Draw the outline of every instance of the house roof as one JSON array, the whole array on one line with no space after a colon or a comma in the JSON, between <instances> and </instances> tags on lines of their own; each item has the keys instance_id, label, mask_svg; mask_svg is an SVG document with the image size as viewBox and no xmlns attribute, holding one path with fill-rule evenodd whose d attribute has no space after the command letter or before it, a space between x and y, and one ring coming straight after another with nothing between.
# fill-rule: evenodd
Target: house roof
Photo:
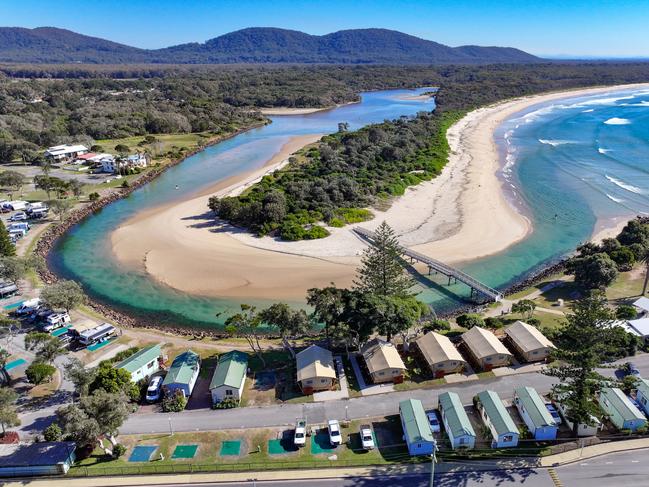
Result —
<instances>
[{"instance_id":1,"label":"house roof","mask_svg":"<svg viewBox=\"0 0 649 487\"><path fill-rule=\"evenodd\" d=\"M432 331L417 339L416 342L425 360L430 364L434 364L451 360L465 362L462 356L453 344L448 337Z\"/></svg>"},{"instance_id":2,"label":"house roof","mask_svg":"<svg viewBox=\"0 0 649 487\"><path fill-rule=\"evenodd\" d=\"M610 323L614 326L620 327L624 329L627 333L630 333L639 337L643 337L642 336L636 329L632 327L628 321L621 320L617 320Z\"/></svg>"},{"instance_id":3,"label":"house roof","mask_svg":"<svg viewBox=\"0 0 649 487\"><path fill-rule=\"evenodd\" d=\"M79 155L78 158L78 159L85 160L92 159L92 158L97 156L97 154L92 152L90 152L88 153Z\"/></svg>"},{"instance_id":4,"label":"house roof","mask_svg":"<svg viewBox=\"0 0 649 487\"><path fill-rule=\"evenodd\" d=\"M196 370L200 369L200 356L191 350L187 350L176 357L173 361L163 382L163 386L174 384L189 384Z\"/></svg>"},{"instance_id":5,"label":"house roof","mask_svg":"<svg viewBox=\"0 0 649 487\"><path fill-rule=\"evenodd\" d=\"M493 391L484 391L478 394L478 398L483 408L491 423L494 427L498 435L501 435L509 433L519 433L518 429L504 406L502 401L497 393Z\"/></svg>"},{"instance_id":6,"label":"house roof","mask_svg":"<svg viewBox=\"0 0 649 487\"><path fill-rule=\"evenodd\" d=\"M638 392L642 392L643 393L645 397L649 398L649 380L642 378L638 378L636 381L636 388Z\"/></svg>"},{"instance_id":7,"label":"house roof","mask_svg":"<svg viewBox=\"0 0 649 487\"><path fill-rule=\"evenodd\" d=\"M521 387L515 389L515 393L523 405L535 427L539 428L541 427L555 425L555 422L547 409L544 402L536 390L531 387Z\"/></svg>"},{"instance_id":8,"label":"house roof","mask_svg":"<svg viewBox=\"0 0 649 487\"><path fill-rule=\"evenodd\" d=\"M649 336L649 318L640 318L642 319L630 320L628 321L628 325L636 331L640 336L644 337Z\"/></svg>"},{"instance_id":9,"label":"house roof","mask_svg":"<svg viewBox=\"0 0 649 487\"><path fill-rule=\"evenodd\" d=\"M468 435L475 437L475 433L469 419L457 393L451 392L445 392L439 396L439 406L443 409L446 420L447 426L450 430L453 437L455 438Z\"/></svg>"},{"instance_id":10,"label":"house roof","mask_svg":"<svg viewBox=\"0 0 649 487\"><path fill-rule=\"evenodd\" d=\"M35 443L28 445L22 444L0 445L0 469L6 467L48 466L63 463L67 461L76 448L75 442L71 441L66 441L62 442L45 442Z\"/></svg>"},{"instance_id":11,"label":"house roof","mask_svg":"<svg viewBox=\"0 0 649 487\"><path fill-rule=\"evenodd\" d=\"M399 402L400 413L404 427L405 436L408 444L411 444L424 441L429 442L435 442L426 414L421 401L417 399L410 399Z\"/></svg>"},{"instance_id":12,"label":"house roof","mask_svg":"<svg viewBox=\"0 0 649 487\"><path fill-rule=\"evenodd\" d=\"M610 388L606 387L601 389L600 394L600 399L603 395L615 410L621 415L624 420L642 419L646 419L645 415L634 405L631 402L621 389L617 388Z\"/></svg>"},{"instance_id":13,"label":"house roof","mask_svg":"<svg viewBox=\"0 0 649 487\"><path fill-rule=\"evenodd\" d=\"M515 323L505 329L505 333L510 337L523 352L529 352L535 350L547 348L555 348L552 342L548 339L535 327L521 321L516 321Z\"/></svg>"},{"instance_id":14,"label":"house roof","mask_svg":"<svg viewBox=\"0 0 649 487\"><path fill-rule=\"evenodd\" d=\"M369 372L373 373L387 369L407 369L396 348L393 344L377 338L366 343L361 349L361 352L368 368Z\"/></svg>"},{"instance_id":15,"label":"house roof","mask_svg":"<svg viewBox=\"0 0 649 487\"><path fill-rule=\"evenodd\" d=\"M240 351L234 350L223 354L219 357L219 361L213 375L209 386L210 390L218 387L225 386L233 387L238 389L242 384L246 376L248 364L248 355Z\"/></svg>"},{"instance_id":16,"label":"house roof","mask_svg":"<svg viewBox=\"0 0 649 487\"><path fill-rule=\"evenodd\" d=\"M159 344L156 344L142 349L115 365L116 368L124 369L131 373L135 372L147 364L161 356L161 348Z\"/></svg>"},{"instance_id":17,"label":"house roof","mask_svg":"<svg viewBox=\"0 0 649 487\"><path fill-rule=\"evenodd\" d=\"M635 301L634 300L633 305L645 311L649 311L649 298L642 296Z\"/></svg>"},{"instance_id":18,"label":"house roof","mask_svg":"<svg viewBox=\"0 0 649 487\"><path fill-rule=\"evenodd\" d=\"M334 367L333 357L330 351L317 345L312 345L296 355L297 373L297 380L302 381L306 379L317 377L323 377L336 378L336 373Z\"/></svg>"},{"instance_id":19,"label":"house roof","mask_svg":"<svg viewBox=\"0 0 649 487\"><path fill-rule=\"evenodd\" d=\"M86 151L88 150L86 146L80 144L74 145L63 144L65 145L54 146L47 149L45 153L49 155L54 156L62 155L75 152Z\"/></svg>"},{"instance_id":20,"label":"house roof","mask_svg":"<svg viewBox=\"0 0 649 487\"><path fill-rule=\"evenodd\" d=\"M463 340L477 358L479 359L493 355L498 354L511 356L511 354L507 349L493 333L485 329L476 326L462 335Z\"/></svg>"}]
</instances>

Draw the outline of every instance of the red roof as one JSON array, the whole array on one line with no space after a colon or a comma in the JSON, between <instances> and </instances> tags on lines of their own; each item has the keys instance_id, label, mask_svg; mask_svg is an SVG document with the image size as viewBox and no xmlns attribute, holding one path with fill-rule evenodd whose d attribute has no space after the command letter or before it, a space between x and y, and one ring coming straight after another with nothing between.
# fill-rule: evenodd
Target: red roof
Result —
<instances>
[{"instance_id":1,"label":"red roof","mask_svg":"<svg viewBox=\"0 0 649 487\"><path fill-rule=\"evenodd\" d=\"M88 153L80 155L79 156L78 154L77 159L86 160L96 156L98 154L92 153Z\"/></svg>"}]
</instances>

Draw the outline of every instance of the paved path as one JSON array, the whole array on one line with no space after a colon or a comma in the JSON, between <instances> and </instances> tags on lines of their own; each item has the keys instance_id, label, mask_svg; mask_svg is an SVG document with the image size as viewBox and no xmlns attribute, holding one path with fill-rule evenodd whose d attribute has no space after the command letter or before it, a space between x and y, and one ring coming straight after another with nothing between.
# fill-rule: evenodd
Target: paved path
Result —
<instances>
[{"instance_id":1,"label":"paved path","mask_svg":"<svg viewBox=\"0 0 649 487\"><path fill-rule=\"evenodd\" d=\"M351 354L350 359L351 365L356 378L359 385L360 391L363 396L367 396L386 393L390 392L394 392L394 385L390 383L370 385L366 383L358 362L356 355Z\"/></svg>"},{"instance_id":2,"label":"paved path","mask_svg":"<svg viewBox=\"0 0 649 487\"><path fill-rule=\"evenodd\" d=\"M336 367L339 386L339 390L318 392L313 394L314 401L328 401L344 399L348 398L349 396L348 382L342 362L342 358L339 356L334 356L334 362Z\"/></svg>"}]
</instances>

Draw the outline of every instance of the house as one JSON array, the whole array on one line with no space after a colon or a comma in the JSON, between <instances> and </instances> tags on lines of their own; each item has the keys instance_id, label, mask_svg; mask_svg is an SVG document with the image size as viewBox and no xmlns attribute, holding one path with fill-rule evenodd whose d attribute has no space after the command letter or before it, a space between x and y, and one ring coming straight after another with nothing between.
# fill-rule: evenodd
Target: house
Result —
<instances>
[{"instance_id":1,"label":"house","mask_svg":"<svg viewBox=\"0 0 649 487\"><path fill-rule=\"evenodd\" d=\"M232 399L239 403L241 399L244 387L248 365L248 354L234 350L223 354L219 357L219 361L211 380L209 388L212 398L213 403L216 404L226 399Z\"/></svg>"},{"instance_id":2,"label":"house","mask_svg":"<svg viewBox=\"0 0 649 487\"><path fill-rule=\"evenodd\" d=\"M87 152L87 153L79 155L78 155L74 161L71 162L74 164L87 164L93 162L94 158L96 158L98 154L91 152Z\"/></svg>"},{"instance_id":3,"label":"house","mask_svg":"<svg viewBox=\"0 0 649 487\"><path fill-rule=\"evenodd\" d=\"M406 367L397 350L393 344L377 338L366 343L362 348L360 349L373 383L383 383L388 382L399 383L403 382L403 377Z\"/></svg>"},{"instance_id":4,"label":"house","mask_svg":"<svg viewBox=\"0 0 649 487\"><path fill-rule=\"evenodd\" d=\"M641 378L639 378L636 383L637 385L636 396L636 400L645 414L649 414L649 380Z\"/></svg>"},{"instance_id":5,"label":"house","mask_svg":"<svg viewBox=\"0 0 649 487\"><path fill-rule=\"evenodd\" d=\"M163 382L162 387L167 395L174 394L176 390L180 390L188 398L191 394L198 377L200 369L200 356L191 350L187 350L176 357L173 361Z\"/></svg>"},{"instance_id":6,"label":"house","mask_svg":"<svg viewBox=\"0 0 649 487\"><path fill-rule=\"evenodd\" d=\"M160 370L160 362L162 354L160 345L156 344L142 349L124 360L115 365L116 368L123 369L130 373L132 382L136 383L143 379L148 380L154 374Z\"/></svg>"},{"instance_id":7,"label":"house","mask_svg":"<svg viewBox=\"0 0 649 487\"><path fill-rule=\"evenodd\" d=\"M116 161L115 156L108 154L102 156L98 162L101 166L103 172L112 174L117 172L118 166Z\"/></svg>"},{"instance_id":8,"label":"house","mask_svg":"<svg viewBox=\"0 0 649 487\"><path fill-rule=\"evenodd\" d=\"M60 442L41 442L28 445L22 444L10 444L0 445L0 477L28 477L44 475L65 475L75 460L75 441L62 441Z\"/></svg>"},{"instance_id":9,"label":"house","mask_svg":"<svg viewBox=\"0 0 649 487\"><path fill-rule=\"evenodd\" d=\"M480 413L484 423L490 430L492 437L491 448L498 448L513 447L517 446L519 437L519 431L499 396L495 391L483 391L477 395L477 408Z\"/></svg>"},{"instance_id":10,"label":"house","mask_svg":"<svg viewBox=\"0 0 649 487\"><path fill-rule=\"evenodd\" d=\"M556 348L551 341L546 338L537 328L521 321L517 321L505 329L506 334L513 347L526 362L533 362L546 360L549 356L552 350Z\"/></svg>"},{"instance_id":11,"label":"house","mask_svg":"<svg viewBox=\"0 0 649 487\"><path fill-rule=\"evenodd\" d=\"M629 320L627 323L629 328L627 331L635 334L641 338L646 342L649 340L649 317L633 320Z\"/></svg>"},{"instance_id":12,"label":"house","mask_svg":"<svg viewBox=\"0 0 649 487\"><path fill-rule=\"evenodd\" d=\"M512 355L507 349L493 333L485 329L476 326L462 335L462 339L468 351L476 363L482 370L489 371L497 367L508 365L511 361Z\"/></svg>"},{"instance_id":13,"label":"house","mask_svg":"<svg viewBox=\"0 0 649 487\"><path fill-rule=\"evenodd\" d=\"M647 419L644 415L628 398L621 389L605 387L601 389L598 399L599 404L614 425L621 430L629 430L633 432L646 425Z\"/></svg>"},{"instance_id":14,"label":"house","mask_svg":"<svg viewBox=\"0 0 649 487\"><path fill-rule=\"evenodd\" d=\"M447 374L457 373L463 370L467 363L448 337L432 331L417 339L415 343L420 355L427 364L435 378L440 378Z\"/></svg>"},{"instance_id":15,"label":"house","mask_svg":"<svg viewBox=\"0 0 649 487\"><path fill-rule=\"evenodd\" d=\"M315 391L328 390L332 387L336 379L333 357L330 351L316 345L311 346L300 352L296 356L297 376L297 380L303 393L310 394Z\"/></svg>"},{"instance_id":16,"label":"house","mask_svg":"<svg viewBox=\"0 0 649 487\"><path fill-rule=\"evenodd\" d=\"M412 456L421 455L431 455L434 451L436 447L436 442L434 438L424 409L421 401L416 399L409 399L400 402L399 405L400 418L404 433L404 438L408 447L409 454Z\"/></svg>"},{"instance_id":17,"label":"house","mask_svg":"<svg viewBox=\"0 0 649 487\"><path fill-rule=\"evenodd\" d=\"M649 312L649 298L642 296L635 301L634 300L633 305L637 310L640 314L645 315Z\"/></svg>"},{"instance_id":18,"label":"house","mask_svg":"<svg viewBox=\"0 0 649 487\"><path fill-rule=\"evenodd\" d=\"M141 169L147 167L148 163L148 158L146 154L140 153L122 157L116 158L110 154L100 160L103 172L111 173L115 173L136 168Z\"/></svg>"},{"instance_id":19,"label":"house","mask_svg":"<svg viewBox=\"0 0 649 487\"><path fill-rule=\"evenodd\" d=\"M531 387L519 387L514 390L514 404L518 410L520 415L534 439L541 441L546 440L552 440L556 439L558 428L554 420L546 407L545 403L536 390Z\"/></svg>"},{"instance_id":20,"label":"house","mask_svg":"<svg viewBox=\"0 0 649 487\"><path fill-rule=\"evenodd\" d=\"M88 153L89 151L87 147L79 144L73 145L64 144L61 145L50 147L44 153L45 158L53 162L65 162L74 160L80 155Z\"/></svg>"},{"instance_id":21,"label":"house","mask_svg":"<svg viewBox=\"0 0 649 487\"><path fill-rule=\"evenodd\" d=\"M464 449L470 449L474 448L475 444L476 435L464 408L457 393L451 392L445 392L439 396L438 402L438 406L445 429L451 443L453 449L463 448Z\"/></svg>"},{"instance_id":22,"label":"house","mask_svg":"<svg viewBox=\"0 0 649 487\"><path fill-rule=\"evenodd\" d=\"M577 436L580 437L597 436L598 431L602 429L602 422L596 417L590 414L590 421L587 423L579 423L577 429ZM559 401L554 403L567 426L571 431L573 427L573 422L568 419L568 407Z\"/></svg>"}]
</instances>

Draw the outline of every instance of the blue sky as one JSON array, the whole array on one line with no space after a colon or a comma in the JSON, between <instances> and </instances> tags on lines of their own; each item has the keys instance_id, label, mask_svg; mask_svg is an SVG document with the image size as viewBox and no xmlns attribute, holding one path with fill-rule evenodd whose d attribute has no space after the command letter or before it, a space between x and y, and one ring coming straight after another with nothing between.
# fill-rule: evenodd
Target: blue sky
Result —
<instances>
[{"instance_id":1,"label":"blue sky","mask_svg":"<svg viewBox=\"0 0 649 487\"><path fill-rule=\"evenodd\" d=\"M254 26L271 26L299 30L313 34L323 34L342 29L380 27L398 30L453 46L467 44L513 46L538 55L567 55L617 57L649 56L649 0L536 0L429 0L421 1L399 0L330 0L326 1L302 0L155 0L0 0L0 25L22 27L55 26L144 48L156 48L188 42L200 42L237 29Z\"/></svg>"}]
</instances>

